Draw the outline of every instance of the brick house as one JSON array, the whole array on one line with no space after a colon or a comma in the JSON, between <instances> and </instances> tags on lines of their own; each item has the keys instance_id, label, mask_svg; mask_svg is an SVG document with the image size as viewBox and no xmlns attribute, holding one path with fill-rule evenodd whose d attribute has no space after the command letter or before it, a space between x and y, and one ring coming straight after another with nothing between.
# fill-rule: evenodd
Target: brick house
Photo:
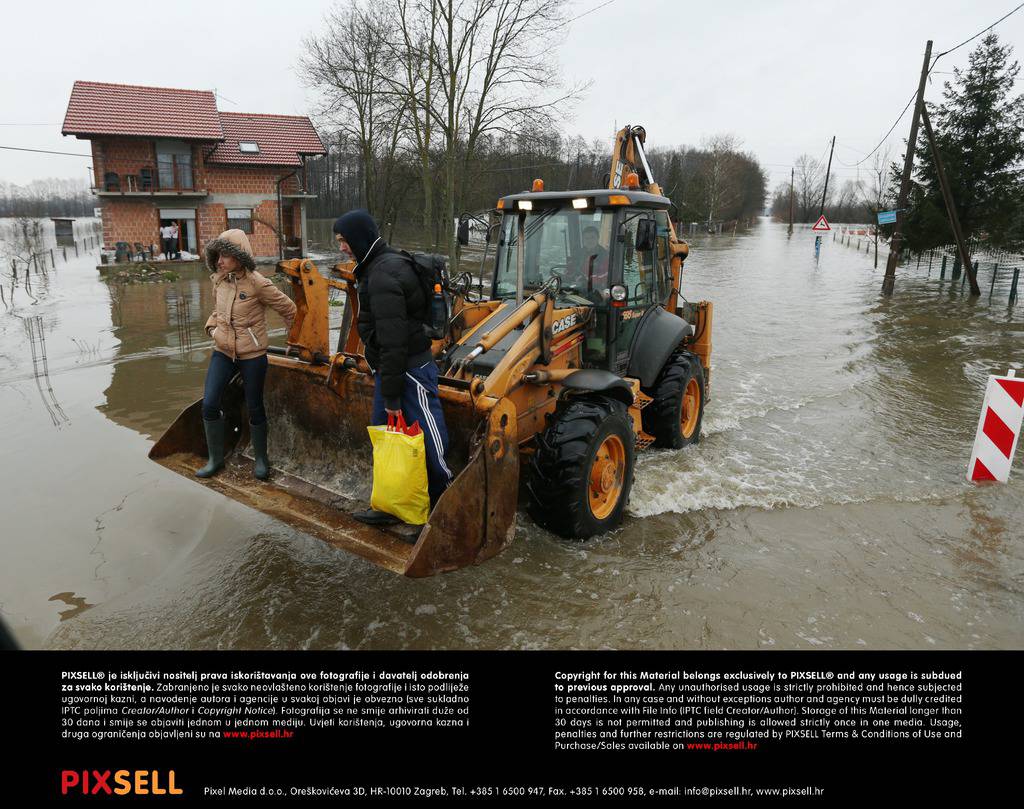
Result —
<instances>
[{"instance_id":1,"label":"brick house","mask_svg":"<svg viewBox=\"0 0 1024 809\"><path fill-rule=\"evenodd\" d=\"M275 261L285 253L302 256L306 243L306 158L326 152L308 117L219 112L213 92L75 81L61 133L91 142L96 193L102 212L104 250L114 250L117 242L161 246L159 227L178 222L180 249L199 254L203 244L231 226L247 231L258 260Z\"/></svg>"}]
</instances>

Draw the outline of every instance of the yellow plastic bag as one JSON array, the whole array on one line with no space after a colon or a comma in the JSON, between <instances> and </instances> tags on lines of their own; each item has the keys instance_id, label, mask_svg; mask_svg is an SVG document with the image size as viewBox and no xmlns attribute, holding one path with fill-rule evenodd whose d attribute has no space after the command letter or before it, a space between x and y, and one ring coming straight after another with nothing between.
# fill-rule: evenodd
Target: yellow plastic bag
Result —
<instances>
[{"instance_id":1,"label":"yellow plastic bag","mask_svg":"<svg viewBox=\"0 0 1024 809\"><path fill-rule=\"evenodd\" d=\"M389 417L389 425L368 426L368 431L373 448L373 485L371 499L371 508L388 513L411 525L421 525L427 522L430 509L424 436L417 422L407 428L401 415L396 422Z\"/></svg>"}]
</instances>

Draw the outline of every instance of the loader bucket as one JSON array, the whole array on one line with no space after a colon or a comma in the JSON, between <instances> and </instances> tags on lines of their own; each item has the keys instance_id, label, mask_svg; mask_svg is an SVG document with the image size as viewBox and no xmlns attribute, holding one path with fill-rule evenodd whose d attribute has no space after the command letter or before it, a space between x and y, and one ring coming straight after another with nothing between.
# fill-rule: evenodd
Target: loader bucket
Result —
<instances>
[{"instance_id":1,"label":"loader bucket","mask_svg":"<svg viewBox=\"0 0 1024 809\"><path fill-rule=\"evenodd\" d=\"M426 526L368 526L353 519L350 512L367 507L372 481L371 449L366 427L370 422L373 394L372 378L345 368L328 376L323 368L271 355L265 389L272 474L267 482L253 478L247 415L240 380L236 378L227 391L222 406L228 423L225 470L205 481L193 475L207 460L200 400L185 409L153 447L148 456L169 469L391 571L413 577L428 576L482 562L510 545L514 533L519 471L515 407L505 399L483 414L467 406L442 401L451 444L447 462L457 477L433 509Z\"/></svg>"}]
</instances>

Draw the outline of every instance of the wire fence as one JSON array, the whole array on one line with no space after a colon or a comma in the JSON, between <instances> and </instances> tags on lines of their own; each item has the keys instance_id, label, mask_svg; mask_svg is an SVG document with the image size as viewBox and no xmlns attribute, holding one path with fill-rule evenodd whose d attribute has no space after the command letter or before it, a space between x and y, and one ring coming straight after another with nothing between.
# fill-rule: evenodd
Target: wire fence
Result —
<instances>
[{"instance_id":1,"label":"wire fence","mask_svg":"<svg viewBox=\"0 0 1024 809\"><path fill-rule=\"evenodd\" d=\"M1006 300L1013 305L1017 301L1021 277L1024 273L1024 254L994 247L981 239L973 239L966 245L982 295L991 300ZM968 274L964 270L956 244L952 243L921 252L903 251L899 267L914 269L915 274L923 273L926 279L933 279L941 283L966 288ZM889 243L880 237L876 243L874 230L867 226L847 226L833 232L833 241L855 250L869 253L876 252L875 266L884 266L888 259Z\"/></svg>"}]
</instances>

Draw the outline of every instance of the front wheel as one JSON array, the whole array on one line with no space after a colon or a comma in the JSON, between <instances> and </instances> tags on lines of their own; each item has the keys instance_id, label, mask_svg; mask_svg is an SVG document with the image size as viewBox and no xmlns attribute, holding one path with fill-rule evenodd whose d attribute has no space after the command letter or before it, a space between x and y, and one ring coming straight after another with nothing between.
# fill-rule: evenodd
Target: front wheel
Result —
<instances>
[{"instance_id":1,"label":"front wheel","mask_svg":"<svg viewBox=\"0 0 1024 809\"><path fill-rule=\"evenodd\" d=\"M690 352L680 351L670 356L658 377L653 388L646 392L654 399L642 412L643 430L655 438L655 447L678 448L699 442L705 399L704 374L699 358Z\"/></svg>"},{"instance_id":2,"label":"front wheel","mask_svg":"<svg viewBox=\"0 0 1024 809\"><path fill-rule=\"evenodd\" d=\"M626 408L622 403L603 396L589 396L571 400L556 413L554 421L538 438L538 447L532 459L529 486L531 516L541 526L568 538L586 538L611 529L621 521L633 480L635 449L635 438Z\"/></svg>"}]
</instances>

